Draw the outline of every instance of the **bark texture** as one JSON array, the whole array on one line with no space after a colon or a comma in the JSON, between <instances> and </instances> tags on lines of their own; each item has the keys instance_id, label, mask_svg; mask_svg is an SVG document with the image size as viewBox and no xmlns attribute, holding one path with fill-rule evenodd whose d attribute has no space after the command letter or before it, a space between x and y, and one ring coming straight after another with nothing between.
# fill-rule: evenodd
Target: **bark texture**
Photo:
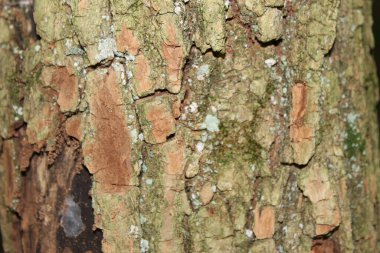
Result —
<instances>
[{"instance_id":1,"label":"bark texture","mask_svg":"<svg viewBox=\"0 0 380 253\"><path fill-rule=\"evenodd\" d=\"M380 228L379 134L375 106L379 99L376 72L370 52L374 45L370 0L50 0L0 0L0 223L3 252L134 252L176 252L180 253L237 252L314 252L378 252Z\"/></svg>"}]
</instances>

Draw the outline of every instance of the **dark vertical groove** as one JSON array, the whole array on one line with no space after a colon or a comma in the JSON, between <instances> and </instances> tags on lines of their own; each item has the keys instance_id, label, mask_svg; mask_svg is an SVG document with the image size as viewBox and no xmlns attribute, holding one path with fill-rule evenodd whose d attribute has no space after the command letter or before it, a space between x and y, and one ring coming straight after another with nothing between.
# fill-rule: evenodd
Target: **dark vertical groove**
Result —
<instances>
[{"instance_id":1,"label":"dark vertical groove","mask_svg":"<svg viewBox=\"0 0 380 253\"><path fill-rule=\"evenodd\" d=\"M0 232L0 253L4 253L3 243L1 229Z\"/></svg>"},{"instance_id":2,"label":"dark vertical groove","mask_svg":"<svg viewBox=\"0 0 380 253\"><path fill-rule=\"evenodd\" d=\"M373 27L373 31L375 38L375 43L374 56L376 64L377 70L377 76L379 81L380 75L380 1L376 0L374 0L372 4L373 4L373 10L372 10L374 22ZM378 101L376 106L377 106L378 125L380 126L380 101ZM380 93L380 84L378 87ZM380 132L379 134L380 137ZM380 127L379 130L380 131Z\"/></svg>"}]
</instances>

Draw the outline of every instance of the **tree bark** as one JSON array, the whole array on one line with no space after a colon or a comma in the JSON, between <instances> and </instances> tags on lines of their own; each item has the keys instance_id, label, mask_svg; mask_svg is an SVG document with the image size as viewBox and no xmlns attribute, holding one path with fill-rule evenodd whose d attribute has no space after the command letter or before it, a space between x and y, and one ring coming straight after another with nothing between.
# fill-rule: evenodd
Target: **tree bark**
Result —
<instances>
[{"instance_id":1,"label":"tree bark","mask_svg":"<svg viewBox=\"0 0 380 253\"><path fill-rule=\"evenodd\" d=\"M375 107L379 99L376 71L371 52L373 46L371 0L225 0L1 0L0 20L0 223L3 252L134 252L281 252L378 252L380 227L379 198L379 131Z\"/></svg>"}]
</instances>

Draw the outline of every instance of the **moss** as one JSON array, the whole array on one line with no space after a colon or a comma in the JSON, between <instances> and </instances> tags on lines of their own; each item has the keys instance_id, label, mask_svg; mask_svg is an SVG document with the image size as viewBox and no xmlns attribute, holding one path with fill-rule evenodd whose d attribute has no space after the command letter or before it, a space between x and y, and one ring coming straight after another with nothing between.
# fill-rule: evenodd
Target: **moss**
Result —
<instances>
[{"instance_id":1,"label":"moss","mask_svg":"<svg viewBox=\"0 0 380 253\"><path fill-rule=\"evenodd\" d=\"M264 149L257 142L254 138L254 128L252 122L247 122L241 123L234 121L225 122L225 121L220 123L220 131L218 134L217 139L223 141L223 143L216 146L215 151L217 157L219 162L225 164L232 160L236 160L236 155L239 155L243 159L248 161L252 163L259 163L261 159L261 151ZM236 140L242 140L240 142Z\"/></svg>"},{"instance_id":2,"label":"moss","mask_svg":"<svg viewBox=\"0 0 380 253\"><path fill-rule=\"evenodd\" d=\"M357 129L350 125L348 125L347 130L347 136L345 140L346 153L349 158L353 157L358 154L362 154L365 149L365 140L363 139L361 134Z\"/></svg>"}]
</instances>

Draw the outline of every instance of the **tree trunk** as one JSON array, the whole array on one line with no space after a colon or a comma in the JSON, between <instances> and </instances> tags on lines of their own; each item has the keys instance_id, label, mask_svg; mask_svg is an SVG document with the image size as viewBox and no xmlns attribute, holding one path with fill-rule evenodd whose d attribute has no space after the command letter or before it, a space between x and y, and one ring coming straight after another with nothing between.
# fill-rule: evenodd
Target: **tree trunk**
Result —
<instances>
[{"instance_id":1,"label":"tree trunk","mask_svg":"<svg viewBox=\"0 0 380 253\"><path fill-rule=\"evenodd\" d=\"M222 252L315 252L379 252L380 215L379 204L379 132L376 115L376 104L379 98L376 71L370 52L374 46L370 0L175 0L34 0L0 0L0 127L0 218L3 252L94 252L181 252L185 253Z\"/></svg>"}]
</instances>

